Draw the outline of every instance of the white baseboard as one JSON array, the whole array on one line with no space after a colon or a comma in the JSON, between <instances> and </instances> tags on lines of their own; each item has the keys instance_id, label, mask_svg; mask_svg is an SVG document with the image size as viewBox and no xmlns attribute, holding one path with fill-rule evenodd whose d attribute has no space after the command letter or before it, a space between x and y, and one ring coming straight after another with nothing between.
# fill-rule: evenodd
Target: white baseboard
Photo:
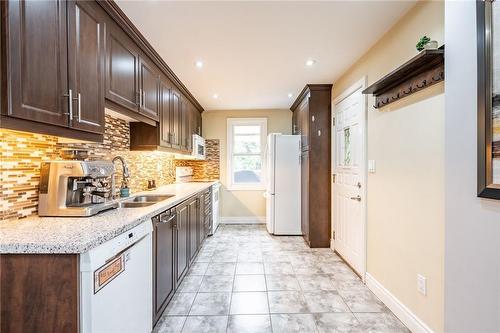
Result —
<instances>
[{"instance_id":1,"label":"white baseboard","mask_svg":"<svg viewBox=\"0 0 500 333\"><path fill-rule=\"evenodd\" d=\"M246 217L220 217L220 223L223 224L265 224L266 222L266 217L250 216Z\"/></svg>"},{"instance_id":2,"label":"white baseboard","mask_svg":"<svg viewBox=\"0 0 500 333\"><path fill-rule=\"evenodd\" d=\"M409 309L402 303L388 290L379 282L372 276L368 273L366 273L366 284L369 289L392 311L413 333L433 333L433 331Z\"/></svg>"}]
</instances>

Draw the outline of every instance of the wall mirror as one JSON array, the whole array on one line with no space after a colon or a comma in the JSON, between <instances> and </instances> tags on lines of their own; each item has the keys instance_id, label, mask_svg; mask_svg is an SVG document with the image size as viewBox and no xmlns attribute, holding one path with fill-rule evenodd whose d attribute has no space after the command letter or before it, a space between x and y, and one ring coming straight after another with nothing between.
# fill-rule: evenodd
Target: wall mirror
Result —
<instances>
[{"instance_id":1,"label":"wall mirror","mask_svg":"<svg viewBox=\"0 0 500 333\"><path fill-rule=\"evenodd\" d=\"M478 196L488 198L500 200L500 2L495 0L477 1L477 34L478 76Z\"/></svg>"}]
</instances>

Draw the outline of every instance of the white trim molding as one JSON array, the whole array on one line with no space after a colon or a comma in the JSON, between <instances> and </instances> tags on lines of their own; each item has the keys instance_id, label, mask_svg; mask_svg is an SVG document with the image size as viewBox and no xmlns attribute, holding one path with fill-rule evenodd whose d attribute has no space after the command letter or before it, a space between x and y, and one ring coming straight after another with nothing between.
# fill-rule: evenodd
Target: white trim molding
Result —
<instances>
[{"instance_id":1,"label":"white trim molding","mask_svg":"<svg viewBox=\"0 0 500 333\"><path fill-rule=\"evenodd\" d=\"M402 303L388 290L379 282L372 276L368 273L366 273L366 284L369 289L392 311L411 332L416 333L434 333L431 329L408 308Z\"/></svg>"},{"instance_id":2,"label":"white trim molding","mask_svg":"<svg viewBox=\"0 0 500 333\"><path fill-rule=\"evenodd\" d=\"M266 222L266 217L264 216L249 216L245 217L220 217L220 223L223 224L265 224Z\"/></svg>"}]
</instances>

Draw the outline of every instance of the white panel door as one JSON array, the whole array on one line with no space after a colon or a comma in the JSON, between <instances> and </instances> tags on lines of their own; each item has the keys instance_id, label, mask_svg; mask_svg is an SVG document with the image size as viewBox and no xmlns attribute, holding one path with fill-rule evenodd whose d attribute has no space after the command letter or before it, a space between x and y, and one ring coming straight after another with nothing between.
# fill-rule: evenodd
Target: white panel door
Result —
<instances>
[{"instance_id":1,"label":"white panel door","mask_svg":"<svg viewBox=\"0 0 500 333\"><path fill-rule=\"evenodd\" d=\"M363 277L365 272L365 213L365 167L366 163L365 152L365 98L361 92L363 89L361 85L358 89L353 89L348 93L335 105L334 114L335 119L332 131L333 162L332 169L332 216L335 235L334 245L337 252Z\"/></svg>"}]
</instances>

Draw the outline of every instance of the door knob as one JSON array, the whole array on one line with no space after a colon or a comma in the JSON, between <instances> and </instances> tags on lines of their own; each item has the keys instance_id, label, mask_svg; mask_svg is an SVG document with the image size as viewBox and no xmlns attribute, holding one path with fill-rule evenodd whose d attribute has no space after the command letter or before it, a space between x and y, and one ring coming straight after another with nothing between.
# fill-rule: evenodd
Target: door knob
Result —
<instances>
[{"instance_id":1,"label":"door knob","mask_svg":"<svg viewBox=\"0 0 500 333\"><path fill-rule=\"evenodd\" d=\"M359 195L355 197L351 197L350 199L352 200L361 201L361 196Z\"/></svg>"}]
</instances>

